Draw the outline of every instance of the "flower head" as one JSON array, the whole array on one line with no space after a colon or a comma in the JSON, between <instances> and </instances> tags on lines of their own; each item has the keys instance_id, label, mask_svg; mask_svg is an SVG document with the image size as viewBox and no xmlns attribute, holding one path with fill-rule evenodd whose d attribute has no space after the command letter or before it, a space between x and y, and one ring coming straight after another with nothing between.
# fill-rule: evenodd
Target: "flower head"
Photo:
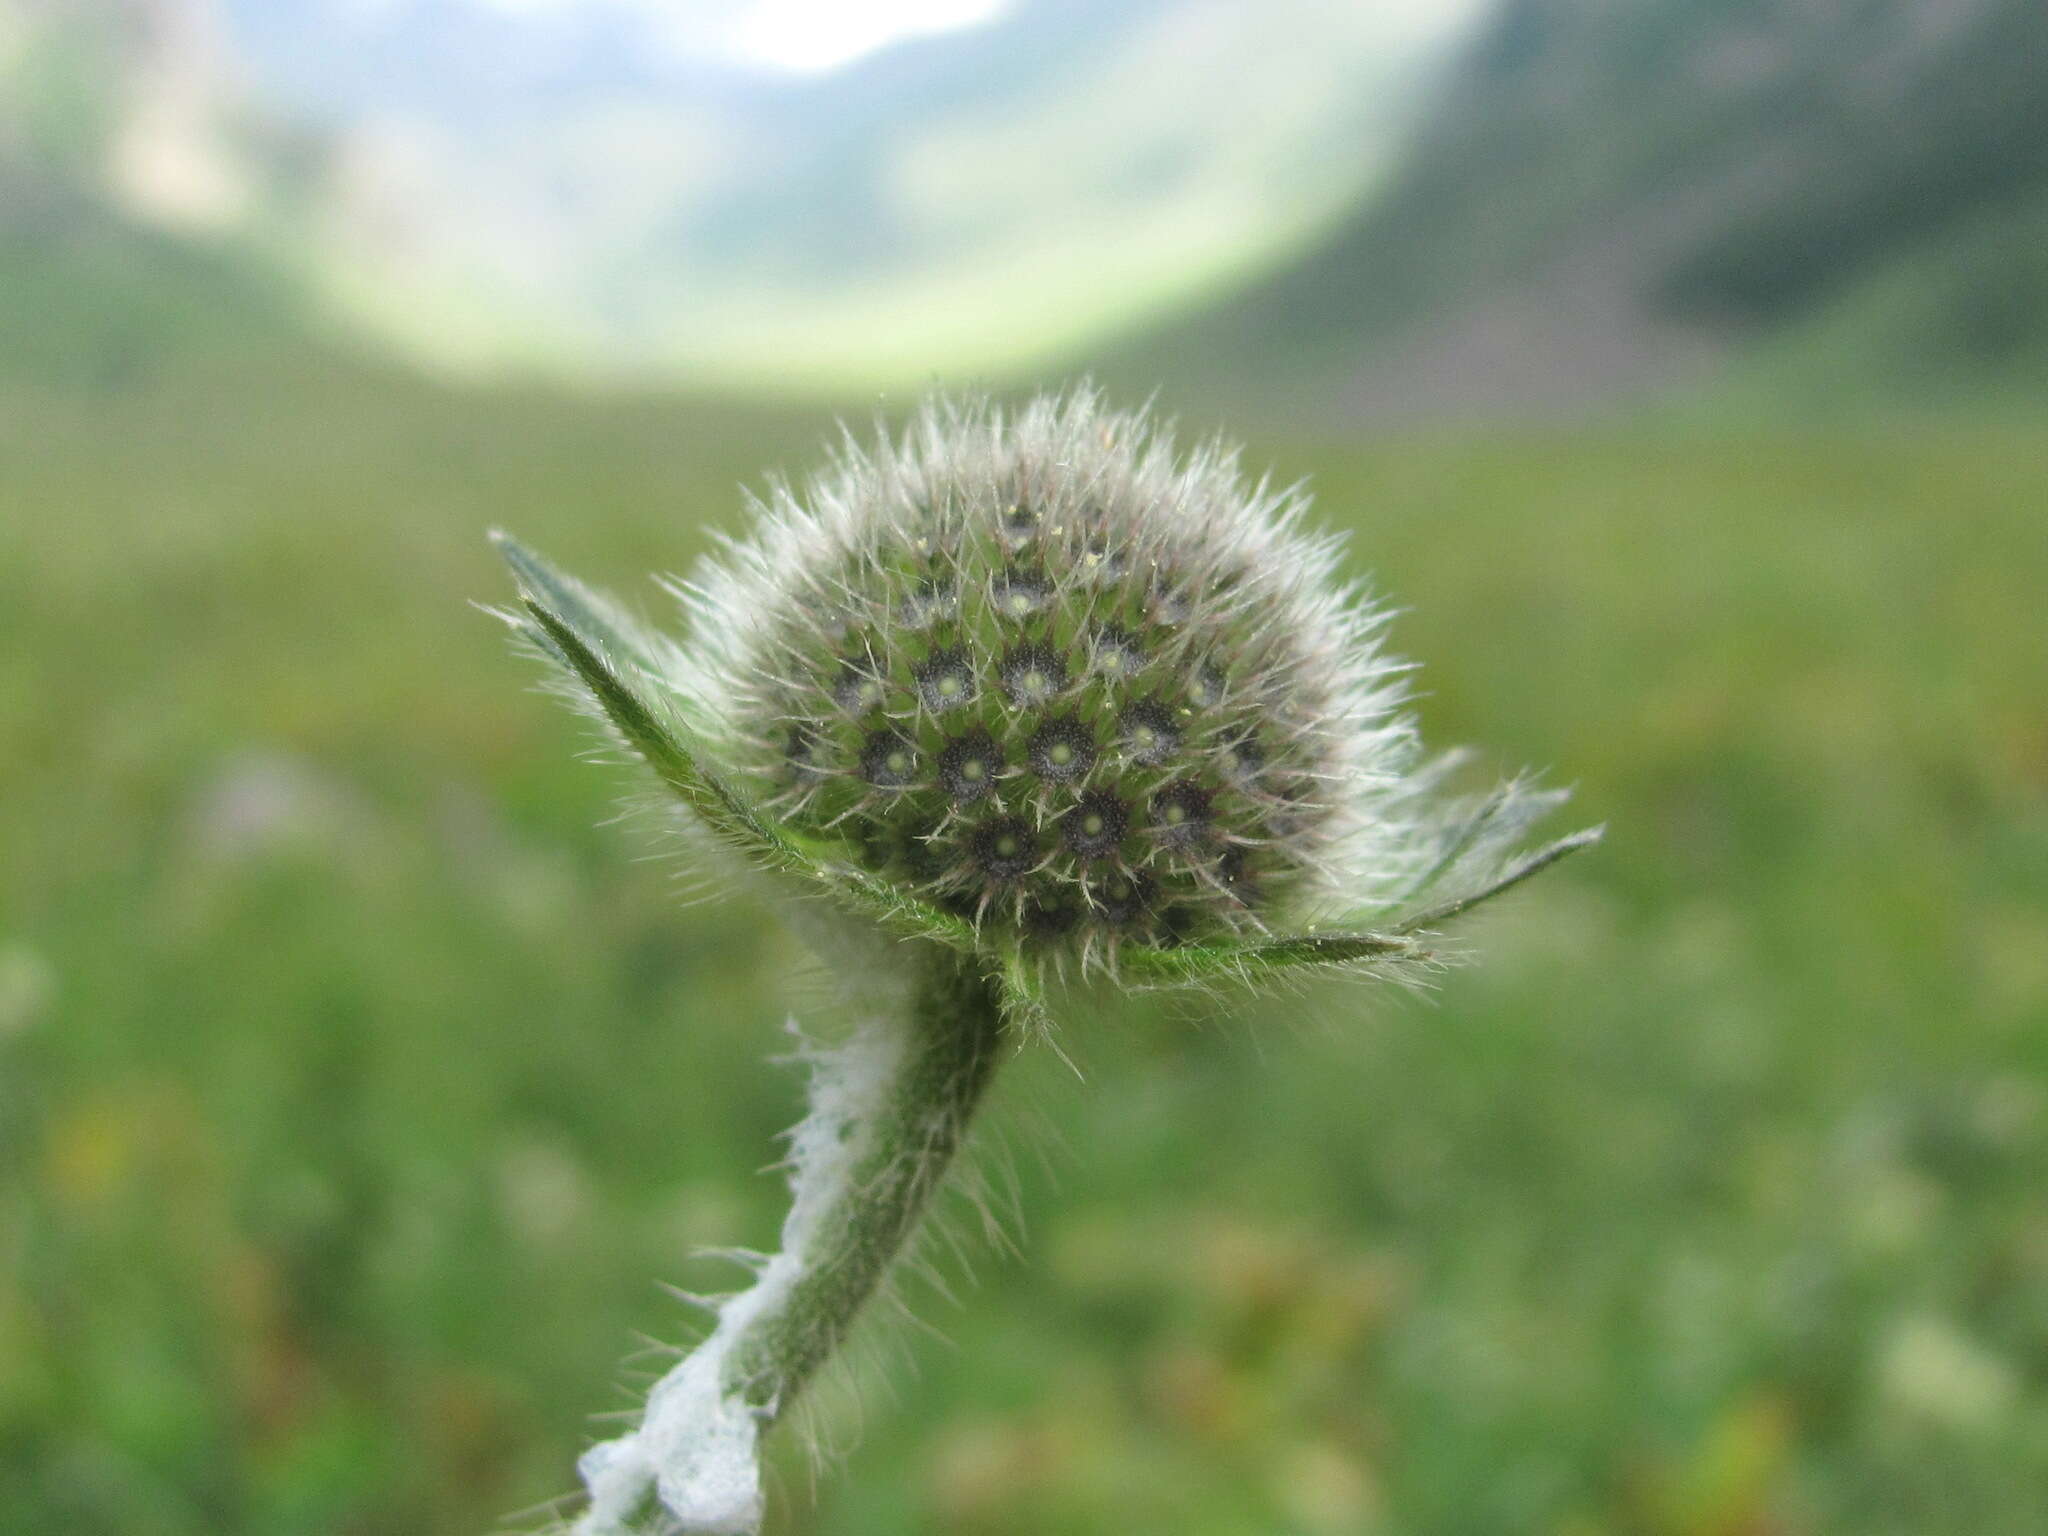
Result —
<instances>
[{"instance_id":1,"label":"flower head","mask_svg":"<svg viewBox=\"0 0 2048 1536\"><path fill-rule=\"evenodd\" d=\"M1529 872L1502 864L1503 850L1554 797L1513 787L1486 801L1442 801L1403 706L1405 668L1379 645L1386 614L1337 575L1338 540L1305 532L1306 494L1246 479L1232 450L1210 441L1185 452L1139 414L1110 411L1084 388L1008 411L984 401L930 400L901 434L842 440L824 471L755 503L756 527L680 586L690 634L680 647L644 634L599 598L512 548L533 612L523 624L579 677L641 752L652 730L695 786L684 797L762 861L795 866L937 938L1033 964L1069 959L1189 977L1195 951L1241 969L1255 961L1400 959L1415 928ZM1328 926L1378 920L1347 949ZM623 722L609 689L636 701L640 722Z\"/></svg>"},{"instance_id":2,"label":"flower head","mask_svg":"<svg viewBox=\"0 0 2048 1536\"><path fill-rule=\"evenodd\" d=\"M803 832L846 839L867 871L1007 942L1107 956L1120 948L1257 932L1393 890L1413 865L1404 787L1416 740L1399 707L1401 668L1377 648L1382 615L1335 580L1335 541L1302 533L1303 495L1247 482L1230 453L1211 443L1185 456L1139 416L1105 411L1091 392L1036 399L1012 417L987 404L929 403L900 438L842 444L831 466L802 489L775 491L754 533L685 588L694 638L681 680L711 747L770 815Z\"/></svg>"}]
</instances>

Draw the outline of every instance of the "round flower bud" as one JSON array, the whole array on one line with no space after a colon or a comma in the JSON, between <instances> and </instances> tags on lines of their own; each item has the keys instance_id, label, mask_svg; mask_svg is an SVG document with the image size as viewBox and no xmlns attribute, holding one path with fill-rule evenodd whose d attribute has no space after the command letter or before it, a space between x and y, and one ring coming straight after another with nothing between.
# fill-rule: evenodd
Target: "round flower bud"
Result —
<instances>
[{"instance_id":1,"label":"round flower bud","mask_svg":"<svg viewBox=\"0 0 2048 1536\"><path fill-rule=\"evenodd\" d=\"M1393 663L1376 648L1382 615L1335 579L1335 542L1300 532L1306 497L1244 480L1233 454L1211 443L1184 455L1139 416L1109 413L1086 391L1005 412L987 404L929 403L902 436L840 447L833 463L800 490L777 490L754 536L709 565L689 588L696 632L679 685L711 748L774 817L843 845L870 873L974 922L986 938L1038 952L1108 959L1123 945L1170 945L1279 928L1368 903L1416 874L1409 773L1416 750Z\"/></svg>"}]
</instances>

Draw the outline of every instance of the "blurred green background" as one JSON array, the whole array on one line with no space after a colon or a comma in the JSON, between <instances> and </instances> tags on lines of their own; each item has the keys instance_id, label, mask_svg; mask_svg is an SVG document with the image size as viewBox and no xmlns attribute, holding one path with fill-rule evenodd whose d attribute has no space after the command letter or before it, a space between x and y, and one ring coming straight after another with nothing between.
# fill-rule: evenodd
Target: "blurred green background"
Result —
<instances>
[{"instance_id":1,"label":"blurred green background","mask_svg":"<svg viewBox=\"0 0 2048 1536\"><path fill-rule=\"evenodd\" d=\"M1009 1067L979 1144L1020 1253L967 1241L906 1295L933 1332L879 1319L863 1358L815 1401L827 1471L782 1439L770 1526L777 1533L1761 1536L2039 1533L2048 1517L2048 259L2043 87L2007 66L2044 25L2034 6L1863 6L1849 57L1831 9L1558 3L1478 13L1423 86L1400 155L1237 280L1016 372L1018 286L985 353L926 371L1012 385L1081 367L1248 437L1253 463L1312 478L1321 515L1397 602L1426 735L1576 785L1570 823L1608 821L1611 837L1473 925L1481 959L1422 997L1333 986L1274 1001L1073 1000L1061 1040L1085 1076L1036 1051ZM900 406L895 356L864 387L737 390L686 370L599 390L548 371L431 378L325 291L282 222L195 232L144 218L98 175L114 135L79 80L126 82L122 31L51 33L56 9L10 0L0 130L0 1530L85 1536L389 1536L490 1530L571 1488L574 1455L660 1360L620 1356L695 1325L655 1281L711 1290L735 1278L694 1247L773 1244L784 1194L767 1165L801 1095L781 1052L795 946L749 899L690 905L658 832L613 815L629 775L577 760L590 740L474 606L508 594L481 535L494 524L661 615L647 572L684 570L768 468L803 469L832 413ZM909 101L905 57L943 77L989 37L970 32L878 53L874 101ZM1075 28L1102 8L1021 6L988 36L1043 18Z\"/></svg>"}]
</instances>

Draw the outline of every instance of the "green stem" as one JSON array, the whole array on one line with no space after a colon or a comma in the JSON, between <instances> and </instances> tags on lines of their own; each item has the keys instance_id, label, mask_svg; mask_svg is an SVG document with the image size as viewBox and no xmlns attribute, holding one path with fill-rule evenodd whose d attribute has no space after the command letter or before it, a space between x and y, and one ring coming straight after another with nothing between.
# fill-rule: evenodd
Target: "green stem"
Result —
<instances>
[{"instance_id":1,"label":"green stem","mask_svg":"<svg viewBox=\"0 0 2048 1536\"><path fill-rule=\"evenodd\" d=\"M775 1307L763 1312L736 1342L727 1375L768 1423L779 1417L821 1364L836 1353L861 1310L911 1237L950 1164L999 1061L1002 1020L998 985L967 958L931 945L901 946L922 952L908 997L907 1040L868 1136L829 1208L818 1210L798 1274Z\"/></svg>"},{"instance_id":2,"label":"green stem","mask_svg":"<svg viewBox=\"0 0 2048 1536\"><path fill-rule=\"evenodd\" d=\"M632 1433L592 1448L579 1464L591 1497L576 1536L619 1536L636 1528L733 1536L758 1529L762 1505L757 1442L839 1347L910 1238L957 1150L1000 1058L1004 1028L1002 984L973 960L930 942L888 944L877 957L866 1022L845 1043L811 1053L810 1112L792 1137L791 1208L782 1232L783 1251L764 1262L752 1286L721 1303L713 1332L651 1391L641 1422Z\"/></svg>"}]
</instances>

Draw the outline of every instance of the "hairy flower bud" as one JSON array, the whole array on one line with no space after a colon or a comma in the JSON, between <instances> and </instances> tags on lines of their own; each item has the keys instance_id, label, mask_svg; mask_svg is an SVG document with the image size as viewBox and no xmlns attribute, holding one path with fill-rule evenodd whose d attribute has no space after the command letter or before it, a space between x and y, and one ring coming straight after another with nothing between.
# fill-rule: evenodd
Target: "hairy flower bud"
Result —
<instances>
[{"instance_id":1,"label":"hairy flower bud","mask_svg":"<svg viewBox=\"0 0 2048 1536\"><path fill-rule=\"evenodd\" d=\"M776 490L755 533L686 589L695 620L687 687L720 755L783 824L848 840L873 874L1007 942L1106 959L1119 949L1258 932L1392 888L1413 871L1402 783L1416 746L1399 706L1398 668L1374 643L1383 616L1334 579L1335 540L1302 534L1303 494L1246 482L1232 453L1212 443L1180 456L1163 433L1083 392L1037 399L1012 416L988 404L929 403L901 437L841 445L831 466L801 490Z\"/></svg>"}]
</instances>

